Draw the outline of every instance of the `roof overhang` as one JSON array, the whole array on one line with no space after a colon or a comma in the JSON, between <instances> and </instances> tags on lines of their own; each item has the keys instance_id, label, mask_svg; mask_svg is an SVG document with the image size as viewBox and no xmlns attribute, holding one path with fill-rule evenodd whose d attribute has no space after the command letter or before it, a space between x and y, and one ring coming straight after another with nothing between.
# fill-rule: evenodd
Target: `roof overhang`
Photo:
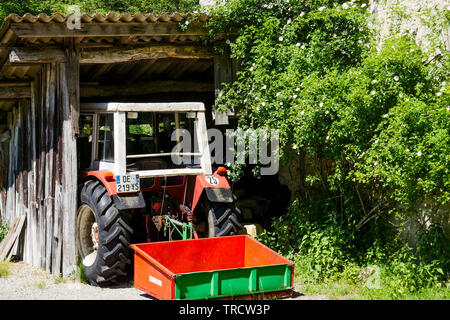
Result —
<instances>
[{"instance_id":1,"label":"roof overhang","mask_svg":"<svg viewBox=\"0 0 450 320\"><path fill-rule=\"evenodd\" d=\"M51 15L43 14L36 15L26 14L22 16L11 14L4 20L0 30L0 110L8 110L17 98L29 96L29 88L18 87L11 90L9 83L20 81L29 82L33 80L44 63L60 63L66 60L66 47L76 47L78 60L88 74L89 81L95 82L102 73L116 71L130 81L142 80L142 74L147 70L156 69L160 65L161 72L164 67L170 75L169 80L177 80L181 75L194 69L198 72L211 69L214 54L211 47L205 45L204 38L209 34L205 24L209 17L204 14L182 14L178 13L157 15L151 14L110 13L106 15L99 13L93 15L83 14L76 16L72 14L64 15L57 13ZM213 90L201 83L193 88L198 91ZM155 88L161 87L158 82L144 87ZM184 29L180 27L188 17L190 22ZM75 29L73 23L75 18L79 23ZM162 86L169 86L172 82L165 82ZM155 65L155 61L162 62Z\"/></svg>"}]
</instances>

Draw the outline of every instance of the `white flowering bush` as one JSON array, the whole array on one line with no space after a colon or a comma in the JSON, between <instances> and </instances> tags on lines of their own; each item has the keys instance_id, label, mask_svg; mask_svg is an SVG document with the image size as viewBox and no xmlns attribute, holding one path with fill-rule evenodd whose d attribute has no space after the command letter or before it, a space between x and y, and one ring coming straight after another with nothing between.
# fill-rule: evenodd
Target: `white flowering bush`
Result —
<instances>
[{"instance_id":1,"label":"white flowering bush","mask_svg":"<svg viewBox=\"0 0 450 320\"><path fill-rule=\"evenodd\" d=\"M240 64L241 68L234 83L224 88L216 102L216 107L224 109L232 108L241 114L238 125L242 128L272 128L280 130L281 157L287 165L294 157L307 158L305 184L309 184L307 192L300 200L300 209L309 212L306 217L318 227L340 229L336 239L346 238L344 250L354 257L378 243L381 248L396 244L388 222L393 211L405 215L410 207L431 199L443 204L450 200L450 107L448 77L448 52L441 51L430 59L410 35L393 35L380 45L375 41L376 36L366 23L370 20L366 5L353 1L337 1L321 0L299 1L230 0L227 5L214 9L209 24L212 38L220 34L224 41L216 46L219 52L229 52ZM447 271L449 266L448 252L438 251L434 257L443 260ZM273 244L284 237L273 234ZM304 222L285 222L291 227ZM335 244L342 249L342 240Z\"/></svg>"}]
</instances>

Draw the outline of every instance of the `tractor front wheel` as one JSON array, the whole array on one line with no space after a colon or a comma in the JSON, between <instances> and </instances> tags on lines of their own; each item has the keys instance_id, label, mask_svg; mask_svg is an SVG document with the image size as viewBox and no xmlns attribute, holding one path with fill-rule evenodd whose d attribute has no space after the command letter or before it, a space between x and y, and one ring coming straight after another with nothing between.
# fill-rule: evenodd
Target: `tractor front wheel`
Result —
<instances>
[{"instance_id":1,"label":"tractor front wheel","mask_svg":"<svg viewBox=\"0 0 450 320\"><path fill-rule=\"evenodd\" d=\"M78 252L82 260L85 275L90 284L96 286L105 286L113 284L119 278L127 275L126 270L127 265L131 263L128 257L129 253L130 237L133 231L127 223L124 216L117 208L103 185L98 181L89 180L85 183L80 194L80 199L81 205L78 210L76 227Z\"/></svg>"}]
</instances>

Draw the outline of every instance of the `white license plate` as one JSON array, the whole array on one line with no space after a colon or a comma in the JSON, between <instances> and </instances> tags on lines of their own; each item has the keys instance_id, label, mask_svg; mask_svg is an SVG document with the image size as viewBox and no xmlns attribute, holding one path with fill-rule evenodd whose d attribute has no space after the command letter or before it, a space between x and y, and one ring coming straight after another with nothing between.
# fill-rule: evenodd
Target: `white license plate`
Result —
<instances>
[{"instance_id":1,"label":"white license plate","mask_svg":"<svg viewBox=\"0 0 450 320\"><path fill-rule=\"evenodd\" d=\"M117 193L121 193L132 192L140 191L140 179L138 174L133 174L135 175L117 175L116 178Z\"/></svg>"}]
</instances>

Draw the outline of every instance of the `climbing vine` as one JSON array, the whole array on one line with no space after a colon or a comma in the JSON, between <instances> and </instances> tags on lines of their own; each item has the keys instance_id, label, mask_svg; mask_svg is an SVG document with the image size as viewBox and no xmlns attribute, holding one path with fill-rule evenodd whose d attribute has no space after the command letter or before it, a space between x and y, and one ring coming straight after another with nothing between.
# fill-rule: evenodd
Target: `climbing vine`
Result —
<instances>
[{"instance_id":1,"label":"climbing vine","mask_svg":"<svg viewBox=\"0 0 450 320\"><path fill-rule=\"evenodd\" d=\"M225 5L212 10L209 25L211 37L223 39L215 45L218 52L228 52L241 65L236 81L223 89L216 101L216 107L223 110L232 108L240 114L239 128L271 128L280 130L281 159L286 164L302 155L307 161L305 183L308 187L306 194L300 195L296 214L289 214L274 222L276 232L265 238L274 240L273 245L298 250L313 232L321 232L329 239L335 239L334 245L343 255L368 261L368 252L376 252L378 257L404 245L396 240L396 231L391 226L392 219L400 217L404 218L419 204L430 201L442 205L448 204L450 196L450 117L448 52L444 50L427 50L408 32L394 32L380 41L365 2L316 0L298 1L231 0ZM427 255L426 261L437 259L449 270L448 251L436 250L434 255ZM432 242L421 242L420 251L432 250ZM282 241L283 237L298 233L296 240ZM448 237L438 237L443 243L448 243ZM312 227L307 232L304 227L306 223ZM437 25L427 20L430 26Z\"/></svg>"}]
</instances>

